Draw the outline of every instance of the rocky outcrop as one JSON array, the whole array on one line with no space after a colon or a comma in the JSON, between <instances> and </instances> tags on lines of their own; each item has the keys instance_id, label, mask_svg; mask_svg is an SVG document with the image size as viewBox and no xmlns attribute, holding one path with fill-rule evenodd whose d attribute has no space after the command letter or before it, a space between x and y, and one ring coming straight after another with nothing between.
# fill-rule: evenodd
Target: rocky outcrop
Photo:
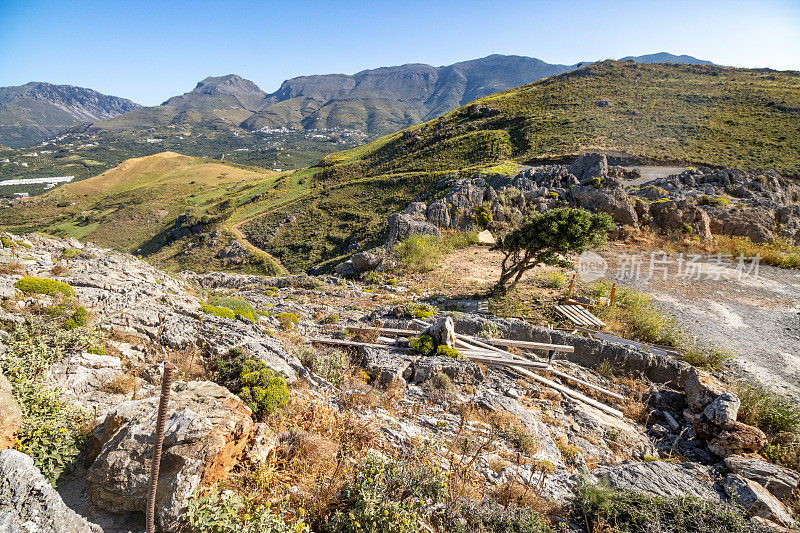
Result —
<instances>
[{"instance_id":1,"label":"rocky outcrop","mask_svg":"<svg viewBox=\"0 0 800 533\"><path fill-rule=\"evenodd\" d=\"M67 506L56 491L48 482L35 465L32 458L16 450L1 450L0 455L0 531L11 533L102 533L101 528L88 522Z\"/></svg>"},{"instance_id":2,"label":"rocky outcrop","mask_svg":"<svg viewBox=\"0 0 800 533\"><path fill-rule=\"evenodd\" d=\"M387 384L397 380L410 380L414 373L413 364L420 356L410 355L405 352L362 346L358 348L362 361L362 365L370 375L380 384Z\"/></svg>"},{"instance_id":3,"label":"rocky outcrop","mask_svg":"<svg viewBox=\"0 0 800 533\"><path fill-rule=\"evenodd\" d=\"M416 218L411 215L398 213L391 215L387 218L388 228L387 249L397 243L414 235L440 235L439 229L434 225Z\"/></svg>"},{"instance_id":4,"label":"rocky outcrop","mask_svg":"<svg viewBox=\"0 0 800 533\"><path fill-rule=\"evenodd\" d=\"M766 435L759 429L755 427L747 425L737 421L726 426L723 430L708 442L708 449L717 456L724 457L746 453L753 453L758 452L766 446L767 442Z\"/></svg>"},{"instance_id":5,"label":"rocky outcrop","mask_svg":"<svg viewBox=\"0 0 800 533\"><path fill-rule=\"evenodd\" d=\"M631 490L653 494L664 497L683 497L687 495L709 501L718 502L722 500L720 494L715 488L713 483L708 480L712 478L711 472L706 468L692 463L679 464L661 461L643 462L627 462L620 465L599 468L593 472L594 476L605 478L611 486Z\"/></svg>"},{"instance_id":6,"label":"rocky outcrop","mask_svg":"<svg viewBox=\"0 0 800 533\"><path fill-rule=\"evenodd\" d=\"M607 179L596 186L591 184L576 186L570 189L570 195L579 207L595 212L609 214L616 223L620 224L638 227L638 217L634 208L631 203L627 194L620 183L613 182L606 186Z\"/></svg>"},{"instance_id":7,"label":"rocky outcrop","mask_svg":"<svg viewBox=\"0 0 800 533\"><path fill-rule=\"evenodd\" d=\"M696 368L691 368L688 374L688 378L684 386L688 406L695 412L701 412L718 397L727 392L727 387L719 380L709 373Z\"/></svg>"},{"instance_id":8,"label":"rocky outcrop","mask_svg":"<svg viewBox=\"0 0 800 533\"><path fill-rule=\"evenodd\" d=\"M676 201L668 200L666 201L657 201L649 205L648 213L653 226L665 232L670 232L680 234L689 234L705 241L711 238L711 222L708 214L693 202L689 200L682 200Z\"/></svg>"},{"instance_id":9,"label":"rocky outcrop","mask_svg":"<svg viewBox=\"0 0 800 533\"><path fill-rule=\"evenodd\" d=\"M440 356L428 356L417 359L413 366L413 382L422 384L431 380L440 373L448 377L452 383L473 385L483 380L483 375L479 367L474 362L464 359L456 359Z\"/></svg>"},{"instance_id":10,"label":"rocky outcrop","mask_svg":"<svg viewBox=\"0 0 800 533\"><path fill-rule=\"evenodd\" d=\"M725 465L731 472L761 485L777 498L784 501L788 501L800 484L800 472L768 462L756 456L747 456L733 455L725 458Z\"/></svg>"},{"instance_id":11,"label":"rocky outcrop","mask_svg":"<svg viewBox=\"0 0 800 533\"><path fill-rule=\"evenodd\" d=\"M786 527L794 526L794 520L783 504L758 483L744 478L735 474L731 474L726 477L723 484L724 489L731 499L745 509L748 515L762 518L776 522Z\"/></svg>"},{"instance_id":12,"label":"rocky outcrop","mask_svg":"<svg viewBox=\"0 0 800 533\"><path fill-rule=\"evenodd\" d=\"M237 462L239 455L252 438L254 429L250 411L242 401L223 387L210 382L195 382L174 383L166 420L164 443L157 497L157 521L164 531L175 531L179 528L181 515L188 500L200 486L207 486L223 478ZM107 414L104 420L94 431L93 453L96 457L90 467L86 477L92 501L99 507L111 511L141 511L145 509L148 487L152 440L155 429L158 398L152 398L123 402Z\"/></svg>"},{"instance_id":13,"label":"rocky outcrop","mask_svg":"<svg viewBox=\"0 0 800 533\"><path fill-rule=\"evenodd\" d=\"M12 447L14 443L14 435L18 429L22 426L23 419L21 410L19 405L13 396L11 384L4 375L0 372L0 450Z\"/></svg>"}]
</instances>

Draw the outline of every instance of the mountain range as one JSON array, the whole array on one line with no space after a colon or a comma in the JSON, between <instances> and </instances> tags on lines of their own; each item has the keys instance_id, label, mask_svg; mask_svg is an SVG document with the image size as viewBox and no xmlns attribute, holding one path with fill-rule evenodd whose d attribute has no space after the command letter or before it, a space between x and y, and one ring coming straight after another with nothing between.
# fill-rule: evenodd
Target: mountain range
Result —
<instances>
[{"instance_id":1,"label":"mountain range","mask_svg":"<svg viewBox=\"0 0 800 533\"><path fill-rule=\"evenodd\" d=\"M20 86L0 87L0 145L15 147L25 147L51 137L68 127L109 119L140 108L140 105L123 98L106 95L90 89L65 85L55 85L48 83L32 82Z\"/></svg>"},{"instance_id":2,"label":"mountain range","mask_svg":"<svg viewBox=\"0 0 800 533\"><path fill-rule=\"evenodd\" d=\"M198 126L204 133L235 130L250 131L286 128L298 130L359 130L372 137L396 131L435 118L476 99L554 75L573 70L579 65L550 64L535 58L520 56L491 55L487 57L439 67L423 64L410 64L366 70L352 75L338 74L304 76L288 79L274 93L266 93L253 82L234 74L203 79L192 91L169 99L159 106L142 107L130 101L78 87L33 83L18 87L0 88L0 145L23 147L40 142L70 127L90 124L84 132L138 133L143 131L182 128L191 134ZM626 58L643 64L656 62L710 64L692 57L660 53Z\"/></svg>"}]
</instances>

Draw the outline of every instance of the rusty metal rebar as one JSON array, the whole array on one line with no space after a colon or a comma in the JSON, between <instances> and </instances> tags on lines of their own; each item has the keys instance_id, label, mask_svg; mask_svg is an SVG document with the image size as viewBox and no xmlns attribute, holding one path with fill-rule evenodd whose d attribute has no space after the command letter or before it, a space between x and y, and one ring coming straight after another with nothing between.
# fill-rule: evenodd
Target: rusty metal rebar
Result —
<instances>
[{"instance_id":1,"label":"rusty metal rebar","mask_svg":"<svg viewBox=\"0 0 800 533\"><path fill-rule=\"evenodd\" d=\"M156 426L156 432L154 438L152 459L150 471L150 485L149 489L146 513L146 533L154 533L155 521L154 522L156 494L166 419L166 415L171 387L174 365L165 360L160 399L159 403Z\"/></svg>"}]
</instances>

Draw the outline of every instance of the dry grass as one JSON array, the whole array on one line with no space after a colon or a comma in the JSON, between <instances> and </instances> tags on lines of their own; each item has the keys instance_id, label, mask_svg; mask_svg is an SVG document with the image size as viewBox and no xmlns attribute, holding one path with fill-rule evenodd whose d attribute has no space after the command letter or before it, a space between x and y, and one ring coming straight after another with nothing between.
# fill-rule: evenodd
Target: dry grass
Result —
<instances>
[{"instance_id":1,"label":"dry grass","mask_svg":"<svg viewBox=\"0 0 800 533\"><path fill-rule=\"evenodd\" d=\"M9 275L24 275L26 272L24 266L20 262L15 260L13 262L5 264L0 264L0 274Z\"/></svg>"},{"instance_id":2,"label":"dry grass","mask_svg":"<svg viewBox=\"0 0 800 533\"><path fill-rule=\"evenodd\" d=\"M139 387L139 380L134 376L128 373L119 373L110 381L102 385L101 390L109 393L118 394L133 395Z\"/></svg>"},{"instance_id":3,"label":"dry grass","mask_svg":"<svg viewBox=\"0 0 800 533\"><path fill-rule=\"evenodd\" d=\"M189 346L180 350L170 350L165 353L166 360L174 364L178 373L183 376L182 379L188 380L201 378L205 379L208 373L206 361L201 350L193 346Z\"/></svg>"},{"instance_id":4,"label":"dry grass","mask_svg":"<svg viewBox=\"0 0 800 533\"><path fill-rule=\"evenodd\" d=\"M64 276L69 274L69 269L65 266L57 262L50 270L50 274L54 277Z\"/></svg>"}]
</instances>

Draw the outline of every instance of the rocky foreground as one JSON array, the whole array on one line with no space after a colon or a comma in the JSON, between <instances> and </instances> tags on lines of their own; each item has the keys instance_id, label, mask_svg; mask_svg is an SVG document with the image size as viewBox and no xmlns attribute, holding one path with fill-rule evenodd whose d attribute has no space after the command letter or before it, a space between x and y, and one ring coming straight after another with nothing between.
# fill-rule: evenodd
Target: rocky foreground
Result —
<instances>
[{"instance_id":1,"label":"rocky foreground","mask_svg":"<svg viewBox=\"0 0 800 533\"><path fill-rule=\"evenodd\" d=\"M164 532L188 529L187 508L213 487L236 487L244 472L267 468L273 475L266 483L271 495L287 484L286 502L310 501L324 476L303 483L299 473L317 468L316 457L353 461L370 453L399 458L424 444L432 450L429 461L450 473L450 487L471 487L461 497L480 499L514 490L550 509L568 509L579 485L605 479L609 486L670 498L690 496L713 503L740 505L753 528L793 526L790 504L800 481L798 472L770 463L759 455L768 440L759 429L736 421L741 400L719 379L678 360L514 320L450 312L457 333L574 346L575 352L558 356L553 367L620 394L626 399L608 404L626 414L619 418L507 370L449 357L416 355L391 347L363 347L343 354L332 348L311 348L304 340L317 335L346 335L342 326L376 326L413 330L412 318L424 308L401 282L371 288L335 277L264 278L218 273L172 277L133 257L82 243L28 235L23 238L5 235L0 253L1 361L13 361L33 345L22 334L34 325L61 321L67 295L19 290L25 275L64 282L75 291L70 301L88 311L88 323L74 329L92 338L80 344L58 346L58 356L34 382L56 392L81 413L89 439L73 465L59 473L56 491L44 476L51 467L35 447L22 445L20 435L37 435L30 422L38 415L22 391L24 369L6 367L10 378L0 377L0 476L0 531L140 531L147 494L151 439L164 360L174 361L181 373L172 388L156 510L157 523ZM289 383L289 404L282 412L261 418L211 370L213 360L237 353L259 360ZM220 317L207 303L222 296L240 298L258 312L251 319L237 313ZM302 468L292 472L287 465L300 441L318 443ZM444 532L448 528L435 518L442 508L428 500L418 518ZM557 519L565 529L580 531L583 526L568 513ZM43 353L59 343L41 338ZM313 523L314 527L328 519L323 513ZM296 519L305 512L288 511Z\"/></svg>"}]
</instances>

